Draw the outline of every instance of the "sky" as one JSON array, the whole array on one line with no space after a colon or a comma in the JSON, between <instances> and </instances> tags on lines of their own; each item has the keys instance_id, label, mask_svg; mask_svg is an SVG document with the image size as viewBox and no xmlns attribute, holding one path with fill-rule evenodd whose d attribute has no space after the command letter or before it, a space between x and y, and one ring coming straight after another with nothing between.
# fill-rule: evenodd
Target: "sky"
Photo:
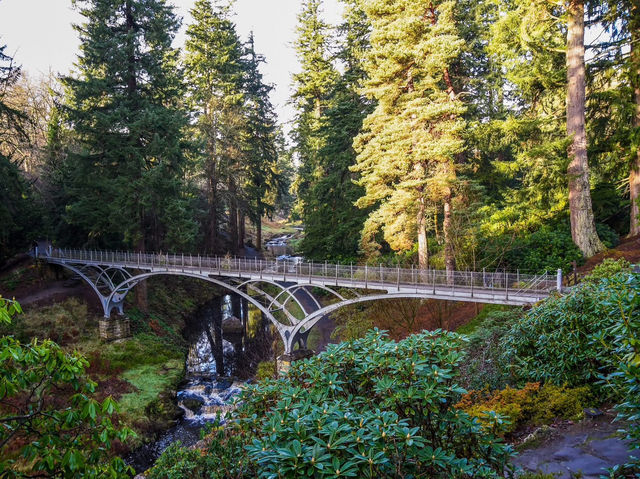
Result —
<instances>
[{"instance_id":1,"label":"sky","mask_svg":"<svg viewBox=\"0 0 640 479\"><path fill-rule=\"evenodd\" d=\"M50 72L68 73L77 58L79 39L71 24L82 22L82 17L71 7L71 0L0 0L0 45L7 45L6 53L13 55L15 60L32 78ZM272 99L281 123L291 122L294 111L287 103L292 75L299 68L293 47L297 14L300 9L300 0L236 0L234 20L241 37L246 40L250 31L254 32L256 50L266 57L267 63L261 66L265 81L274 85ZM191 20L189 12L196 0L169 0L176 8L177 14L183 18L182 27L173 45L182 47L184 40L184 31ZM324 19L333 24L338 24L342 10L337 0L324 0Z\"/></svg>"}]
</instances>

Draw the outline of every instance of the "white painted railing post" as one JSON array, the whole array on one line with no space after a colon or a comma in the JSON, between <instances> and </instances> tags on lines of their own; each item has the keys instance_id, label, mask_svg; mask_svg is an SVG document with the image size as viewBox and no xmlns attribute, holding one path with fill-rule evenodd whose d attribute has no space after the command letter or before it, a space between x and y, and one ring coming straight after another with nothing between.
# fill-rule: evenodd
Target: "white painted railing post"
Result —
<instances>
[{"instance_id":1,"label":"white painted railing post","mask_svg":"<svg viewBox=\"0 0 640 479\"><path fill-rule=\"evenodd\" d=\"M474 296L474 290L473 271L472 271L470 275L471 298L475 297Z\"/></svg>"},{"instance_id":2,"label":"white painted railing post","mask_svg":"<svg viewBox=\"0 0 640 479\"><path fill-rule=\"evenodd\" d=\"M365 264L365 289L368 289L368 265Z\"/></svg>"},{"instance_id":3,"label":"white painted railing post","mask_svg":"<svg viewBox=\"0 0 640 479\"><path fill-rule=\"evenodd\" d=\"M559 268L557 271L556 280L556 288L558 292L562 292L562 269Z\"/></svg>"},{"instance_id":4,"label":"white painted railing post","mask_svg":"<svg viewBox=\"0 0 640 479\"><path fill-rule=\"evenodd\" d=\"M400 291L400 269L398 264L397 271L397 290Z\"/></svg>"},{"instance_id":5,"label":"white painted railing post","mask_svg":"<svg viewBox=\"0 0 640 479\"><path fill-rule=\"evenodd\" d=\"M436 287L436 270L434 269L432 273L433 292L433 295L435 295Z\"/></svg>"},{"instance_id":6,"label":"white painted railing post","mask_svg":"<svg viewBox=\"0 0 640 479\"><path fill-rule=\"evenodd\" d=\"M508 274L505 268L505 295L507 301L508 299Z\"/></svg>"}]
</instances>

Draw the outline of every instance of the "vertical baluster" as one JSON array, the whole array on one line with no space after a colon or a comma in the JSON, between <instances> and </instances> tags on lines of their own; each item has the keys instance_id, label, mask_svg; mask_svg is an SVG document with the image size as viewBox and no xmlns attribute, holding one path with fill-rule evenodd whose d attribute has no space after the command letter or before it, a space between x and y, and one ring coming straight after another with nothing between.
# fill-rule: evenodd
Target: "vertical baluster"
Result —
<instances>
[{"instance_id":1,"label":"vertical baluster","mask_svg":"<svg viewBox=\"0 0 640 479\"><path fill-rule=\"evenodd\" d=\"M365 289L369 288L368 287L368 266L369 265L365 264Z\"/></svg>"}]
</instances>

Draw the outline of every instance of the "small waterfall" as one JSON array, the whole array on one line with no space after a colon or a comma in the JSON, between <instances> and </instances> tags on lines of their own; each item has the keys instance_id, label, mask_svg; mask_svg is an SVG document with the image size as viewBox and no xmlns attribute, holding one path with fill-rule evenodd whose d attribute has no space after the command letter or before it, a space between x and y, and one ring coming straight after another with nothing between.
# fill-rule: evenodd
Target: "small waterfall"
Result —
<instances>
[{"instance_id":1,"label":"small waterfall","mask_svg":"<svg viewBox=\"0 0 640 479\"><path fill-rule=\"evenodd\" d=\"M176 400L178 406L185 412L182 420L174 427L165 432L156 442L144 445L129 456L126 461L139 472L149 469L165 448L178 440L185 446L191 446L199 440L200 429L207 423L215 420L218 415L224 417L232 408L233 401L254 373L258 362L271 357L271 341L270 322L263 318L259 311L242 298L230 295L225 295L214 299L201 308L188 325L185 335L189 345L185 366L186 370L185 379L178 389Z\"/></svg>"}]
</instances>

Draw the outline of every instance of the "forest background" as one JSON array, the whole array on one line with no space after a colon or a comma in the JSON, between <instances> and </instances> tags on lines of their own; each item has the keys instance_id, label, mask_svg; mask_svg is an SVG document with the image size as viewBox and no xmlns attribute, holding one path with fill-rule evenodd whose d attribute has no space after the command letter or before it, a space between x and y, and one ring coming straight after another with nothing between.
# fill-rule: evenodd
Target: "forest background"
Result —
<instances>
[{"instance_id":1,"label":"forest background","mask_svg":"<svg viewBox=\"0 0 640 479\"><path fill-rule=\"evenodd\" d=\"M332 26L323 21L321 0L302 1L294 43L302 71L292 77L291 101L297 112L288 138L282 131L261 72L262 57L252 37L240 38L233 20L232 3L196 1L182 50L171 46L180 22L168 1L78 0L73 3L84 20L76 28L82 42L74 74L34 82L23 74L5 46L1 49L0 126L0 264L44 236L65 247L242 254L246 245L262 249L262 218L279 216L303 223L306 232L299 251L308 259L353 262L416 264L424 268L515 270L534 273L563 268L616 244L620 236L638 233L640 99L639 8L631 1L584 1L506 0L411 2L400 0L344 0L343 22Z\"/></svg>"}]
</instances>

